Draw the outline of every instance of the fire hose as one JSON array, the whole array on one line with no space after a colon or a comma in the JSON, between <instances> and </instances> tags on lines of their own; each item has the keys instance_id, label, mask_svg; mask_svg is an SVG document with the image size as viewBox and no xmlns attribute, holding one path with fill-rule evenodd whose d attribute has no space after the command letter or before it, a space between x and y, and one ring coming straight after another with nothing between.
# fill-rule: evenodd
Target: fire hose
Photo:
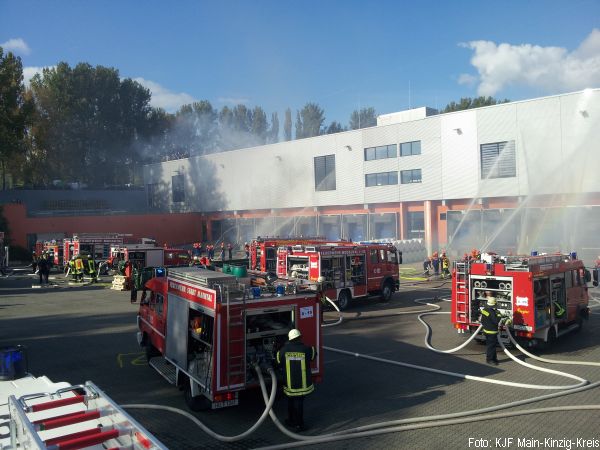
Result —
<instances>
[{"instance_id":1,"label":"fire hose","mask_svg":"<svg viewBox=\"0 0 600 450\"><path fill-rule=\"evenodd\" d=\"M580 380L579 384L568 386L546 386L532 385L494 380L451 372L384 359L328 347L323 347L330 351L395 365L473 380L533 389L563 389L558 392L470 411L389 421L364 426L333 433L315 436L306 436L291 432L280 424L272 410L269 414L276 425L285 435L302 442L289 443L266 447L262 449L280 449L376 435L439 426L473 422L522 415L575 410L600 410L600 405L585 405L541 408L522 411L486 414L492 412L571 394L598 387L600 382L591 383L577 376L558 371L538 367L524 362L513 356L506 348L504 343L500 341L501 347L507 355L520 364L533 369L568 377L573 379ZM514 339L508 329L507 334L515 346L525 354L539 361L556 364L587 365L600 366L600 363L553 360L537 357L522 349ZM417 317L427 329L425 341L429 349L441 353L448 353L458 351L469 343L481 329L480 326L467 342L453 349L447 350L436 350L429 343L431 328L420 318L433 312L424 312ZM265 398L266 390L263 390L263 398Z\"/></svg>"},{"instance_id":2,"label":"fire hose","mask_svg":"<svg viewBox=\"0 0 600 450\"><path fill-rule=\"evenodd\" d=\"M255 363L254 368L258 375L261 390L265 396L265 408L257 422L248 429L242 433L234 436L227 436L219 434L215 432L203 423L196 417L189 412L176 408L162 405L146 404L132 404L122 405L123 408L130 409L141 409L162 410L182 415L194 422L197 426L214 439L225 442L234 442L245 438L253 433L264 421L270 413L276 398L277 388L277 381L275 371L271 368L268 369L271 379L271 391L270 396L267 396L266 385L259 366Z\"/></svg>"}]
</instances>

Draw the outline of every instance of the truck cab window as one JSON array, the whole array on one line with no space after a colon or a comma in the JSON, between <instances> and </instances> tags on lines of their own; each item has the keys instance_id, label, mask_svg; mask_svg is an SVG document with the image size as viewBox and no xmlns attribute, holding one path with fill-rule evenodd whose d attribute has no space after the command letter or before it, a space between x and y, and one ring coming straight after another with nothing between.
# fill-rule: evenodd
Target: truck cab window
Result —
<instances>
[{"instance_id":1,"label":"truck cab window","mask_svg":"<svg viewBox=\"0 0 600 450\"><path fill-rule=\"evenodd\" d=\"M378 262L378 250L374 249L371 249L370 252L370 263L375 264Z\"/></svg>"}]
</instances>

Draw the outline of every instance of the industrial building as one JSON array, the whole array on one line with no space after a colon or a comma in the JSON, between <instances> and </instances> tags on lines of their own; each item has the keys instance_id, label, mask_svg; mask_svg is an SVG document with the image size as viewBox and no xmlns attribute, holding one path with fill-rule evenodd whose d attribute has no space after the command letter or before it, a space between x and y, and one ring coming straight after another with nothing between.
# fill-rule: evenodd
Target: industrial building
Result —
<instances>
[{"instance_id":1,"label":"industrial building","mask_svg":"<svg viewBox=\"0 0 600 450\"><path fill-rule=\"evenodd\" d=\"M202 239L242 242L256 236L320 235L333 239L343 238L355 240L423 238L428 252L446 248L453 257L473 247L493 250L523 252L533 248L543 251L578 249L590 258L600 252L600 188L598 150L600 139L600 89L588 90L443 114L426 107L379 116L377 126L363 129L170 161L146 166L144 174L148 206L151 210L199 214Z\"/></svg>"}]
</instances>

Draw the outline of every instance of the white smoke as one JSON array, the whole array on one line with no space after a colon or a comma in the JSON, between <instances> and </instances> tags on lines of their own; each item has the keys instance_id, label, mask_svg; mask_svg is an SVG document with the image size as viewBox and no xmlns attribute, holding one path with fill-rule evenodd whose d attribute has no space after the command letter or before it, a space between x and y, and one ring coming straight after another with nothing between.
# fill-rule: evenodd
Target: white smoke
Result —
<instances>
[{"instance_id":1,"label":"white smoke","mask_svg":"<svg viewBox=\"0 0 600 450\"><path fill-rule=\"evenodd\" d=\"M493 96L507 86L512 85L538 88L549 93L564 92L579 90L600 85L600 29L593 29L576 50L570 52L562 47L545 47L529 44L514 45L506 43L497 44L490 41L472 41L461 45L475 51L470 63L478 70L478 94L484 96ZM462 74L458 83L467 84L474 82L472 75Z\"/></svg>"}]
</instances>

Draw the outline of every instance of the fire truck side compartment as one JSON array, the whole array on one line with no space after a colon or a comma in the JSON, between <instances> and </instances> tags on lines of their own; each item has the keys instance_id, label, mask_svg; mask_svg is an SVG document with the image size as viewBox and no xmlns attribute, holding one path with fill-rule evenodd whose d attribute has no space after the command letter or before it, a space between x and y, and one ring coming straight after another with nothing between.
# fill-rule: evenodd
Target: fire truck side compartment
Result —
<instances>
[{"instance_id":1,"label":"fire truck side compartment","mask_svg":"<svg viewBox=\"0 0 600 450\"><path fill-rule=\"evenodd\" d=\"M188 351L188 329L189 307L189 302L171 293L169 296L169 312L167 315L167 328L165 356L173 361L181 367L187 367Z\"/></svg>"}]
</instances>

